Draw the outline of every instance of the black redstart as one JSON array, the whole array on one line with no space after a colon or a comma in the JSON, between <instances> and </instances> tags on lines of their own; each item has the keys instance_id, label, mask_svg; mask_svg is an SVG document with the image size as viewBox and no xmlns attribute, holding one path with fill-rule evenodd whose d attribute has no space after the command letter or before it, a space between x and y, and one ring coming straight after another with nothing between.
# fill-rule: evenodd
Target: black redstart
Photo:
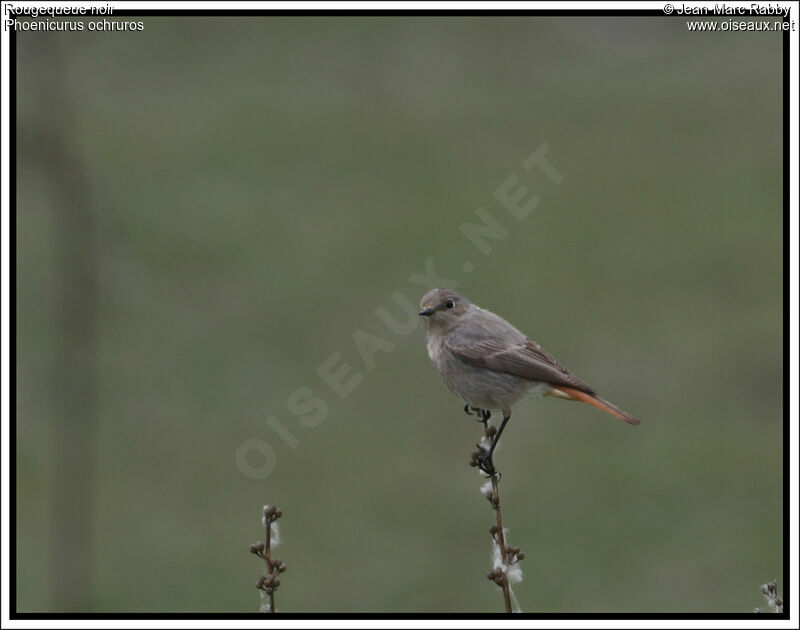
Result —
<instances>
[{"instance_id":1,"label":"black redstart","mask_svg":"<svg viewBox=\"0 0 800 630\"><path fill-rule=\"evenodd\" d=\"M481 470L493 475L492 455L502 432L511 415L512 407L530 397L551 396L588 403L632 425L639 425L638 420L597 395L593 389L556 361L554 357L501 317L477 306L465 297L450 289L433 289L421 299L419 314L427 319L427 347L430 358L440 378L454 394L465 401L467 413L475 412L485 422L489 416L489 410L502 410L503 420L488 450L484 449L480 459Z\"/></svg>"}]
</instances>

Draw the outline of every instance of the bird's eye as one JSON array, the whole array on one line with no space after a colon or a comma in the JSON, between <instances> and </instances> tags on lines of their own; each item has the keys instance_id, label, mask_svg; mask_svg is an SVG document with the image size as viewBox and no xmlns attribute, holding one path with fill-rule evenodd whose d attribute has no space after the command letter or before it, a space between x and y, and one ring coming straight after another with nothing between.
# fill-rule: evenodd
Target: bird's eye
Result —
<instances>
[{"instance_id":1,"label":"bird's eye","mask_svg":"<svg viewBox=\"0 0 800 630\"><path fill-rule=\"evenodd\" d=\"M447 301L445 305L447 309L452 309L454 306L454 301L451 299Z\"/></svg>"}]
</instances>

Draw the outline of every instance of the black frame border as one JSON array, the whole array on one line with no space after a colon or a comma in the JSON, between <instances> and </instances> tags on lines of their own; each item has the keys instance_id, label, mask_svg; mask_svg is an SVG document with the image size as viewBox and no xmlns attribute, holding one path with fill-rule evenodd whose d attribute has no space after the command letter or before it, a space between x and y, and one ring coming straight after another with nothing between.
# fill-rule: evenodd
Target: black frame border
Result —
<instances>
[{"instance_id":1,"label":"black frame border","mask_svg":"<svg viewBox=\"0 0 800 630\"><path fill-rule=\"evenodd\" d=\"M789 512L790 451L789 445L790 357L786 351L790 338L790 241L790 52L790 32L784 30L782 63L783 115L782 119L783 139L783 291L784 342L783 373L784 384L783 399L784 414L783 469L784 519L783 530L784 558L782 586L785 613L779 614L721 613L519 613L511 616L506 613L280 613L269 619L262 613L29 613L17 611L17 549L16 510L17 492L16 447L17 441L16 370L9 366L10 421L10 494L9 533L10 559L9 619L14 620L240 620L261 620L273 627L280 627L280 620L317 619L353 619L376 620L380 619L437 620L441 619L598 620L614 619L637 620L749 620L765 622L790 619L790 571L789 563L791 547ZM114 17L199 17L342 16L393 17L402 16L443 17L472 16L477 17L510 16L533 17L658 17L664 19L687 19L686 15L666 14L661 10L629 9L435 9L428 10L398 9L314 9L305 11L290 9L185 9L114 10ZM16 291L17 129L17 35L12 29L9 33L9 153L10 251L9 358L16 363ZM705 20L717 19L722 16L708 15Z\"/></svg>"}]
</instances>

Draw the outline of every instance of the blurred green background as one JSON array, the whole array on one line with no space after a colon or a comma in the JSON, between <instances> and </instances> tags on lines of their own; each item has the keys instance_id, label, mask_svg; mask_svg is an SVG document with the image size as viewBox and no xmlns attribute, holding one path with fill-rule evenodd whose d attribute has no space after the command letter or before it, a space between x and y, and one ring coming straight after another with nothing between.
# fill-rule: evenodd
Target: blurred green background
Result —
<instances>
[{"instance_id":1,"label":"blurred green background","mask_svg":"<svg viewBox=\"0 0 800 630\"><path fill-rule=\"evenodd\" d=\"M782 574L782 39L775 33L688 33L682 19L498 17L146 17L143 32L17 34L17 611L257 612L260 564L247 547L262 537L261 506L280 505L283 542L276 552L289 566L276 597L285 612L501 612L502 593L489 582L491 509L479 493L480 477L466 463L481 430L436 377L426 355L422 325L406 336L392 333L375 313L379 306L406 322L390 295L397 290L415 305L428 288L408 281L432 257L439 275L458 281L458 290L516 324L612 401L643 420L635 430L591 408L550 399L531 402L516 412L497 457L509 540L527 553L517 595L526 612L748 612L763 604L759 585ZM459 229L485 207L510 234L484 257ZM275 450L275 469L264 479L250 479L237 466L236 451L247 440L261 440ZM511 174L542 202L524 221L514 220L493 195ZM364 380L344 400L332 392L316 371L335 352ZM308 428L289 411L286 400L299 387L310 387L328 406L324 421ZM360 328L393 344L367 372L351 337ZM544 143L564 181L558 185L521 162ZM292 449L267 424L271 415L296 437ZM263 467L265 458L250 452L247 465Z\"/></svg>"}]
</instances>

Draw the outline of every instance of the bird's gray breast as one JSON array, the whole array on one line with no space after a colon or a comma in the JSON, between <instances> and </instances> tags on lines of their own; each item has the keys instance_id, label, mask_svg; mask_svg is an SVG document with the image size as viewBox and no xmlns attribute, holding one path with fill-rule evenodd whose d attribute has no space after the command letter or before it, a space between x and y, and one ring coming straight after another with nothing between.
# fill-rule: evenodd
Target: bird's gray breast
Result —
<instances>
[{"instance_id":1,"label":"bird's gray breast","mask_svg":"<svg viewBox=\"0 0 800 630\"><path fill-rule=\"evenodd\" d=\"M457 396L471 405L487 409L508 409L531 395L541 395L546 392L532 392L532 386L539 385L510 374L496 372L469 364L460 359L446 344L446 335L428 335L427 344L429 356L442 382Z\"/></svg>"}]
</instances>

